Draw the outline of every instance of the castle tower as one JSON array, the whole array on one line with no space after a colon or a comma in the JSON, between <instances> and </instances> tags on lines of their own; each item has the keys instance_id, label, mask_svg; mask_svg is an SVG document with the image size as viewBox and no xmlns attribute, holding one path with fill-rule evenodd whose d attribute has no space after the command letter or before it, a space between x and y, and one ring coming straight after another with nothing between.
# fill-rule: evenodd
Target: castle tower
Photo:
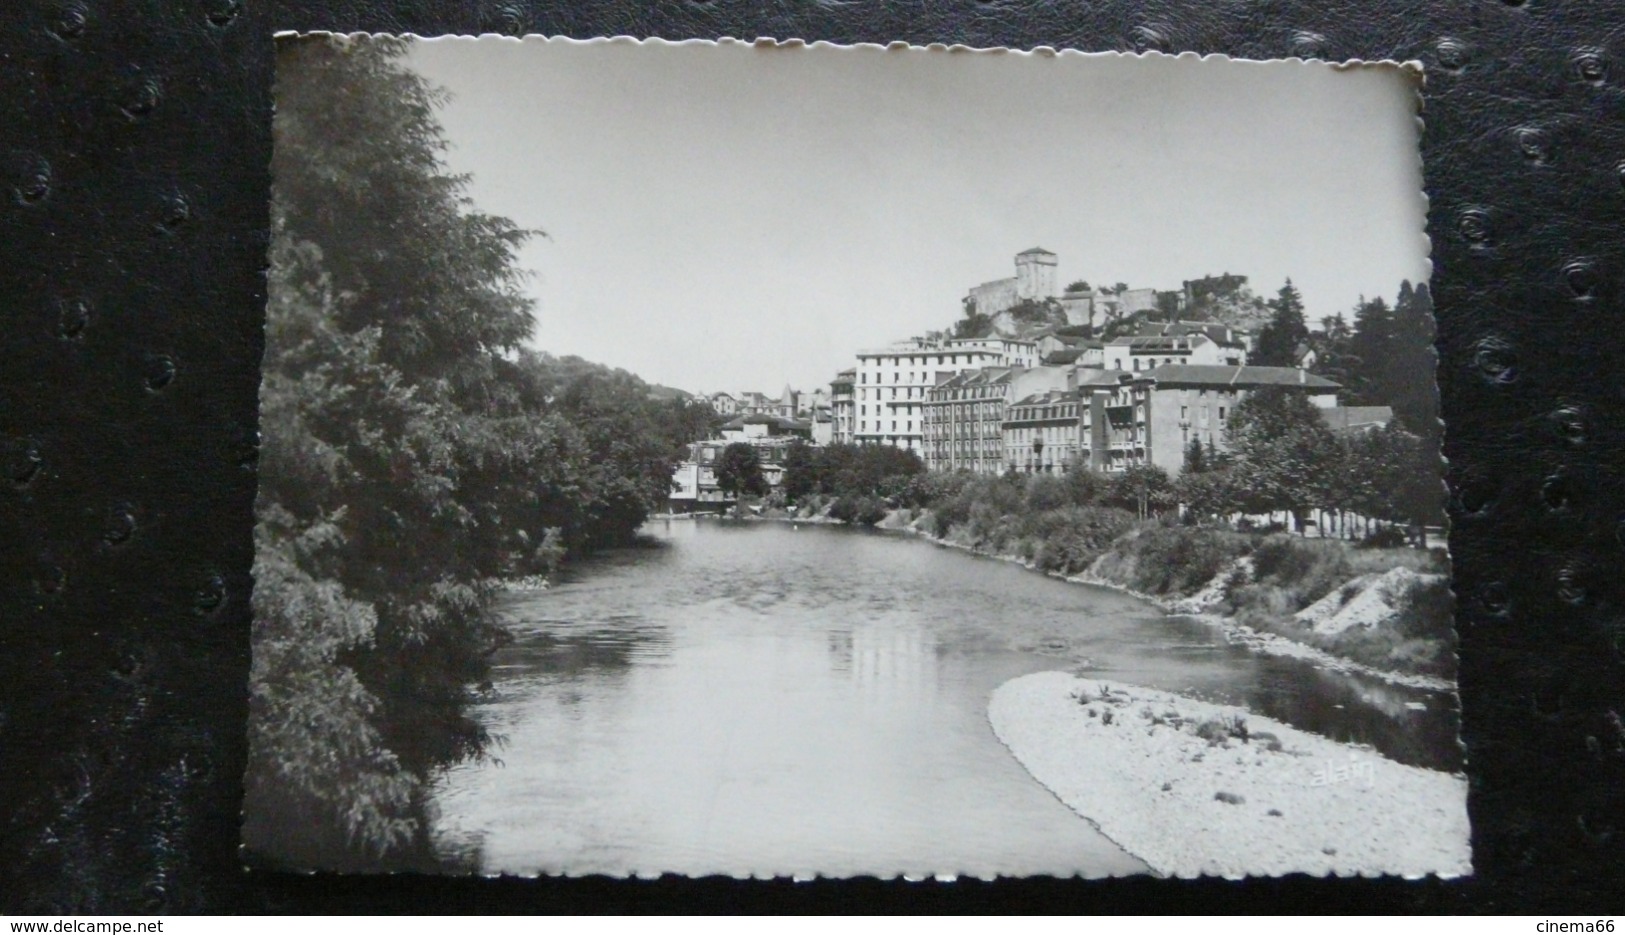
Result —
<instances>
[{"instance_id":1,"label":"castle tower","mask_svg":"<svg viewBox=\"0 0 1625 935\"><path fill-rule=\"evenodd\" d=\"M1056 277L1057 255L1042 248L1036 247L1021 252L1015 257L1016 269L1016 290L1018 299L1044 300L1057 295Z\"/></svg>"}]
</instances>

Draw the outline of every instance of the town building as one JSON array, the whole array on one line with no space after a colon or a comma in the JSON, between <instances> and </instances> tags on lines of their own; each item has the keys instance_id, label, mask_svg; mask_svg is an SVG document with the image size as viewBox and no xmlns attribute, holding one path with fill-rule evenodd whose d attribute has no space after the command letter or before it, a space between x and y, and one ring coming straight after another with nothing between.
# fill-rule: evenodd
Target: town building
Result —
<instances>
[{"instance_id":1,"label":"town building","mask_svg":"<svg viewBox=\"0 0 1625 935\"><path fill-rule=\"evenodd\" d=\"M739 400L727 392L716 392L705 398L719 415L731 416L739 413Z\"/></svg>"},{"instance_id":2,"label":"town building","mask_svg":"<svg viewBox=\"0 0 1625 935\"><path fill-rule=\"evenodd\" d=\"M811 442L815 445L823 446L831 444L834 440L834 430L833 417L828 407L814 409L808 416L811 428Z\"/></svg>"},{"instance_id":3,"label":"town building","mask_svg":"<svg viewBox=\"0 0 1625 935\"><path fill-rule=\"evenodd\" d=\"M1005 465L1019 472L1060 474L1087 467L1089 451L1084 445L1083 399L1076 389L1057 389L1025 396L1008 407L1002 426Z\"/></svg>"},{"instance_id":4,"label":"town building","mask_svg":"<svg viewBox=\"0 0 1625 935\"><path fill-rule=\"evenodd\" d=\"M923 412L930 390L958 372L992 366L1018 366L1029 369L1038 362L1035 342L995 336L986 338L937 340L916 339L878 350L861 351L858 355L854 441L861 444L888 444L923 454Z\"/></svg>"},{"instance_id":5,"label":"town building","mask_svg":"<svg viewBox=\"0 0 1625 935\"><path fill-rule=\"evenodd\" d=\"M811 423L768 414L753 414L739 416L723 425L718 431L723 443L784 437L810 440L812 433Z\"/></svg>"},{"instance_id":6,"label":"town building","mask_svg":"<svg viewBox=\"0 0 1625 935\"><path fill-rule=\"evenodd\" d=\"M956 374L941 382L928 393L923 422L924 447L921 453L927 467L934 470L965 470L987 474L1003 473L1007 466L1003 430L1007 408L1012 400L1036 393L1065 388L1069 382L1069 369L1060 367L990 367Z\"/></svg>"},{"instance_id":7,"label":"town building","mask_svg":"<svg viewBox=\"0 0 1625 935\"><path fill-rule=\"evenodd\" d=\"M856 409L855 396L856 368L849 368L838 373L830 385L831 413L833 424L833 442L839 444L849 444L855 442L855 415Z\"/></svg>"},{"instance_id":8,"label":"town building","mask_svg":"<svg viewBox=\"0 0 1625 935\"><path fill-rule=\"evenodd\" d=\"M1175 319L1167 321L1140 321L1133 334L1140 336L1176 337L1197 334L1203 335L1221 346L1238 348L1244 351L1252 349L1253 334L1217 321L1199 321Z\"/></svg>"},{"instance_id":9,"label":"town building","mask_svg":"<svg viewBox=\"0 0 1625 935\"><path fill-rule=\"evenodd\" d=\"M1246 348L1236 344L1222 344L1201 333L1189 333L1182 335L1138 335L1119 338L1105 342L1103 350L1103 369L1137 372L1153 369L1158 366L1183 365L1242 366L1246 361Z\"/></svg>"},{"instance_id":10,"label":"town building","mask_svg":"<svg viewBox=\"0 0 1625 935\"><path fill-rule=\"evenodd\" d=\"M786 419L795 419L801 412L800 400L801 394L787 384L783 389L779 398L776 403L775 410L778 415Z\"/></svg>"},{"instance_id":11,"label":"town building","mask_svg":"<svg viewBox=\"0 0 1625 935\"><path fill-rule=\"evenodd\" d=\"M1270 386L1303 393L1311 404L1321 409L1336 408L1338 384L1296 368L1252 366L1195 366L1174 365L1157 367L1145 375L1149 382L1144 461L1163 468L1173 477L1183 469L1184 453L1193 439L1219 452L1227 449L1226 428L1236 406L1254 391Z\"/></svg>"},{"instance_id":12,"label":"town building","mask_svg":"<svg viewBox=\"0 0 1625 935\"><path fill-rule=\"evenodd\" d=\"M737 402L736 413L744 415L758 415L777 414L779 407L778 400L768 397L763 393L752 391L737 393Z\"/></svg>"},{"instance_id":13,"label":"town building","mask_svg":"<svg viewBox=\"0 0 1625 935\"><path fill-rule=\"evenodd\" d=\"M820 410L829 410L831 406L831 394L830 387L826 385L816 386L810 394L800 394L798 404L801 408L800 412L814 412Z\"/></svg>"},{"instance_id":14,"label":"town building","mask_svg":"<svg viewBox=\"0 0 1625 935\"><path fill-rule=\"evenodd\" d=\"M673 471L672 492L668 495L667 510L674 513L718 512L734 502L735 497L722 491L717 482L714 465L724 449L737 440L724 438L691 443L687 457ZM796 435L752 436L748 442L757 453L764 479L770 492L782 485L785 460L790 447L802 439Z\"/></svg>"},{"instance_id":15,"label":"town building","mask_svg":"<svg viewBox=\"0 0 1625 935\"><path fill-rule=\"evenodd\" d=\"M1152 380L1147 375L1115 370L1078 371L1077 388L1079 396L1080 446L1079 461L1088 465L1091 470L1106 473L1122 471L1133 465L1149 463Z\"/></svg>"}]
</instances>

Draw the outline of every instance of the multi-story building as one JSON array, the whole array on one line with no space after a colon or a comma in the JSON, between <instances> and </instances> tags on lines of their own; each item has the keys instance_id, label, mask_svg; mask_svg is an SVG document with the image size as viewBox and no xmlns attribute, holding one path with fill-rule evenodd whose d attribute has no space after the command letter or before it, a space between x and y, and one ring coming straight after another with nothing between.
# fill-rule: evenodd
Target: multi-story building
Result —
<instances>
[{"instance_id":1,"label":"multi-story building","mask_svg":"<svg viewBox=\"0 0 1625 935\"><path fill-rule=\"evenodd\" d=\"M779 402L759 392L753 391L746 391L737 394L737 400L736 413L746 415L776 415L779 410Z\"/></svg>"},{"instance_id":2,"label":"multi-story building","mask_svg":"<svg viewBox=\"0 0 1625 935\"><path fill-rule=\"evenodd\" d=\"M1182 470L1185 452L1192 440L1222 452L1227 446L1226 429L1236 406L1253 392L1268 386L1303 393L1311 404L1323 410L1336 407L1339 384L1296 368L1252 366L1188 366L1175 365L1157 367L1145 375L1150 384L1145 460L1166 470L1172 477Z\"/></svg>"},{"instance_id":3,"label":"multi-story building","mask_svg":"<svg viewBox=\"0 0 1625 935\"><path fill-rule=\"evenodd\" d=\"M1093 471L1117 473L1133 465L1148 463L1150 448L1149 433L1152 383L1147 375L1114 370L1080 371L1077 386L1080 398L1080 457Z\"/></svg>"},{"instance_id":4,"label":"multi-story building","mask_svg":"<svg viewBox=\"0 0 1625 935\"><path fill-rule=\"evenodd\" d=\"M722 442L747 441L778 437L811 439L812 423L769 414L752 414L737 417L721 426L719 432Z\"/></svg>"},{"instance_id":5,"label":"multi-story building","mask_svg":"<svg viewBox=\"0 0 1625 935\"><path fill-rule=\"evenodd\" d=\"M1195 365L1240 366L1245 364L1246 352L1243 346L1232 344L1220 344L1201 332L1182 335L1161 335L1124 337L1105 342L1103 350L1103 369L1136 372L1149 370L1159 366L1187 364Z\"/></svg>"},{"instance_id":6,"label":"multi-story building","mask_svg":"<svg viewBox=\"0 0 1625 935\"><path fill-rule=\"evenodd\" d=\"M676 467L673 474L673 488L668 497L667 505L670 512L683 513L709 510L718 512L736 499L719 488L715 473L715 462L727 446L742 440L738 438L723 438L691 443L687 458ZM782 485L786 455L791 445L804 439L798 434L754 435L744 440L756 451L764 478L770 492Z\"/></svg>"},{"instance_id":7,"label":"multi-story building","mask_svg":"<svg viewBox=\"0 0 1625 935\"><path fill-rule=\"evenodd\" d=\"M831 414L833 422L832 441L838 444L851 444L855 439L855 400L854 385L856 381L856 368L840 371L830 385Z\"/></svg>"},{"instance_id":8,"label":"multi-story building","mask_svg":"<svg viewBox=\"0 0 1625 935\"><path fill-rule=\"evenodd\" d=\"M723 392L716 392L705 398L719 415L730 416L737 414L739 410L739 401L729 393Z\"/></svg>"},{"instance_id":9,"label":"multi-story building","mask_svg":"<svg viewBox=\"0 0 1625 935\"><path fill-rule=\"evenodd\" d=\"M1001 473L1003 469L1001 422L1008 400L1013 370L1004 366L958 373L930 390L924 412L924 459L928 470L966 470L982 473Z\"/></svg>"},{"instance_id":10,"label":"multi-story building","mask_svg":"<svg viewBox=\"0 0 1625 935\"><path fill-rule=\"evenodd\" d=\"M883 349L859 352L855 390L856 406L854 440L861 444L891 444L923 455L923 410L931 389L960 371L993 366L1034 366L1038 356L1034 342L1002 337L985 338L930 341L916 339Z\"/></svg>"},{"instance_id":11,"label":"multi-story building","mask_svg":"<svg viewBox=\"0 0 1625 935\"><path fill-rule=\"evenodd\" d=\"M1088 463L1088 449L1084 447L1084 404L1078 390L1058 389L1025 396L1008 407L1002 426L1005 464L1018 472L1059 474L1086 467Z\"/></svg>"},{"instance_id":12,"label":"multi-story building","mask_svg":"<svg viewBox=\"0 0 1625 935\"><path fill-rule=\"evenodd\" d=\"M834 420L830 410L826 407L814 409L808 416L811 427L811 442L815 445L824 446L834 442Z\"/></svg>"},{"instance_id":13,"label":"multi-story building","mask_svg":"<svg viewBox=\"0 0 1625 935\"><path fill-rule=\"evenodd\" d=\"M1068 385L1070 370L1063 367L994 367L959 373L939 384L928 393L923 426L924 444L922 455L928 468L935 470L967 470L979 473L1001 473L1008 467L1002 430L1007 408L1012 400L1034 393L1060 389Z\"/></svg>"},{"instance_id":14,"label":"multi-story building","mask_svg":"<svg viewBox=\"0 0 1625 935\"><path fill-rule=\"evenodd\" d=\"M1170 337L1202 334L1219 345L1246 350L1250 348L1253 335L1249 332L1234 328L1221 322L1207 321L1174 320L1170 321L1141 321L1134 332L1137 336L1155 336Z\"/></svg>"}]
</instances>

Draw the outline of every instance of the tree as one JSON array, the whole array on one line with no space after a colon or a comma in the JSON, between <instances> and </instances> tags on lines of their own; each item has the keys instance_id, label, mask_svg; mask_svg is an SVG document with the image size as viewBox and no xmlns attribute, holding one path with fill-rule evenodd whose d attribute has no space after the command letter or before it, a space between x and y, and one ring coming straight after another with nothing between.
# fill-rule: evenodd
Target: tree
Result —
<instances>
[{"instance_id":1,"label":"tree","mask_svg":"<svg viewBox=\"0 0 1625 935\"><path fill-rule=\"evenodd\" d=\"M1355 362L1354 371L1356 375L1350 394L1351 402L1364 405L1385 405L1391 397L1390 392L1391 372L1389 362L1393 347L1395 330L1392 310L1381 296L1368 300L1362 297L1356 309L1349 346Z\"/></svg>"},{"instance_id":2,"label":"tree","mask_svg":"<svg viewBox=\"0 0 1625 935\"><path fill-rule=\"evenodd\" d=\"M490 738L469 712L474 687L489 676L489 654L506 636L493 606L494 578L552 564L560 555L626 539L670 492L671 471L684 445L710 418L651 398L649 386L626 372L523 350L533 324L516 256L531 233L473 208L464 177L450 173L440 158L447 145L434 113L445 96L400 63L407 43L392 39L313 38L292 44L277 92L268 302L262 382L249 744L244 839L262 853L301 863L345 864L340 855L391 851L423 838L425 793L437 770L483 754Z\"/></svg>"},{"instance_id":3,"label":"tree","mask_svg":"<svg viewBox=\"0 0 1625 935\"><path fill-rule=\"evenodd\" d=\"M1185 449L1183 470L1184 474L1199 474L1206 470L1206 453L1200 439L1192 437Z\"/></svg>"},{"instance_id":4,"label":"tree","mask_svg":"<svg viewBox=\"0 0 1625 935\"><path fill-rule=\"evenodd\" d=\"M734 442L725 447L718 456L714 466L718 488L726 494L736 497L747 495L758 496L766 494L767 486L761 467L760 458L754 447L745 442Z\"/></svg>"},{"instance_id":5,"label":"tree","mask_svg":"<svg viewBox=\"0 0 1625 935\"><path fill-rule=\"evenodd\" d=\"M821 482L820 458L816 449L798 439L789 445L785 457L781 489L788 501L793 503L819 489Z\"/></svg>"},{"instance_id":6,"label":"tree","mask_svg":"<svg viewBox=\"0 0 1625 935\"><path fill-rule=\"evenodd\" d=\"M1066 286L1064 292L1070 294L1086 293L1091 291L1091 285L1085 280L1076 280Z\"/></svg>"},{"instance_id":7,"label":"tree","mask_svg":"<svg viewBox=\"0 0 1625 935\"><path fill-rule=\"evenodd\" d=\"M1323 322L1321 331L1311 334L1310 343L1317 353L1316 363L1312 369L1317 374L1339 384L1346 394L1353 392L1357 379L1358 358L1354 357L1351 345L1352 331L1345 317L1339 312L1327 317Z\"/></svg>"},{"instance_id":8,"label":"tree","mask_svg":"<svg viewBox=\"0 0 1625 935\"><path fill-rule=\"evenodd\" d=\"M1107 497L1108 504L1134 510L1142 520L1172 507L1175 502L1173 486L1166 472L1157 466L1135 463L1113 477L1111 487Z\"/></svg>"},{"instance_id":9,"label":"tree","mask_svg":"<svg viewBox=\"0 0 1625 935\"><path fill-rule=\"evenodd\" d=\"M1297 348L1307 343L1309 335L1300 294L1289 277L1275 299L1270 302L1271 318L1260 332L1251 360L1260 366L1295 366L1297 362Z\"/></svg>"},{"instance_id":10,"label":"tree","mask_svg":"<svg viewBox=\"0 0 1625 935\"><path fill-rule=\"evenodd\" d=\"M1435 378L1436 358L1433 347L1434 331L1432 298L1426 282L1414 287L1406 280L1401 285L1392 316L1391 348L1384 383L1387 401L1404 427L1412 433L1437 445L1439 437L1438 416L1438 397Z\"/></svg>"},{"instance_id":11,"label":"tree","mask_svg":"<svg viewBox=\"0 0 1625 935\"><path fill-rule=\"evenodd\" d=\"M1301 532L1308 510L1329 505L1332 473L1339 461L1335 440L1318 410L1300 393L1281 387L1265 387L1254 392L1235 408L1227 428L1231 449L1235 457L1234 476L1244 501L1241 508L1246 512L1287 511Z\"/></svg>"}]
</instances>

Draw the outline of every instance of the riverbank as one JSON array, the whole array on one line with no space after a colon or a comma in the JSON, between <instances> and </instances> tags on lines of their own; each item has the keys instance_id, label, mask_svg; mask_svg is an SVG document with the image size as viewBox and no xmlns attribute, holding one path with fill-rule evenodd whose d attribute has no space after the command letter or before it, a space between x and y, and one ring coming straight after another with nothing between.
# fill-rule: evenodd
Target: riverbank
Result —
<instances>
[{"instance_id":1,"label":"riverbank","mask_svg":"<svg viewBox=\"0 0 1625 935\"><path fill-rule=\"evenodd\" d=\"M1275 875L1290 873L1456 877L1472 872L1464 777L1398 764L1367 748L1342 744L1233 707L1211 704L1160 691L1047 671L1013 679L992 692L987 715L995 734L1034 778L1113 841L1161 874L1177 877Z\"/></svg>"},{"instance_id":2,"label":"riverbank","mask_svg":"<svg viewBox=\"0 0 1625 935\"><path fill-rule=\"evenodd\" d=\"M892 510L876 527L918 536L939 545L1017 564L1067 581L1110 588L1149 601L1168 613L1196 618L1219 629L1227 639L1263 653L1304 659L1328 669L1365 675L1399 685L1433 691L1453 691L1454 655L1450 591L1442 554L1406 549L1370 549L1337 540L1306 540L1286 534L1248 534L1226 529L1138 523L1121 532L1108 519L1074 536L1065 563L1045 562L1045 543L976 534L969 527L956 525L939 534L942 523L930 510Z\"/></svg>"}]
</instances>

